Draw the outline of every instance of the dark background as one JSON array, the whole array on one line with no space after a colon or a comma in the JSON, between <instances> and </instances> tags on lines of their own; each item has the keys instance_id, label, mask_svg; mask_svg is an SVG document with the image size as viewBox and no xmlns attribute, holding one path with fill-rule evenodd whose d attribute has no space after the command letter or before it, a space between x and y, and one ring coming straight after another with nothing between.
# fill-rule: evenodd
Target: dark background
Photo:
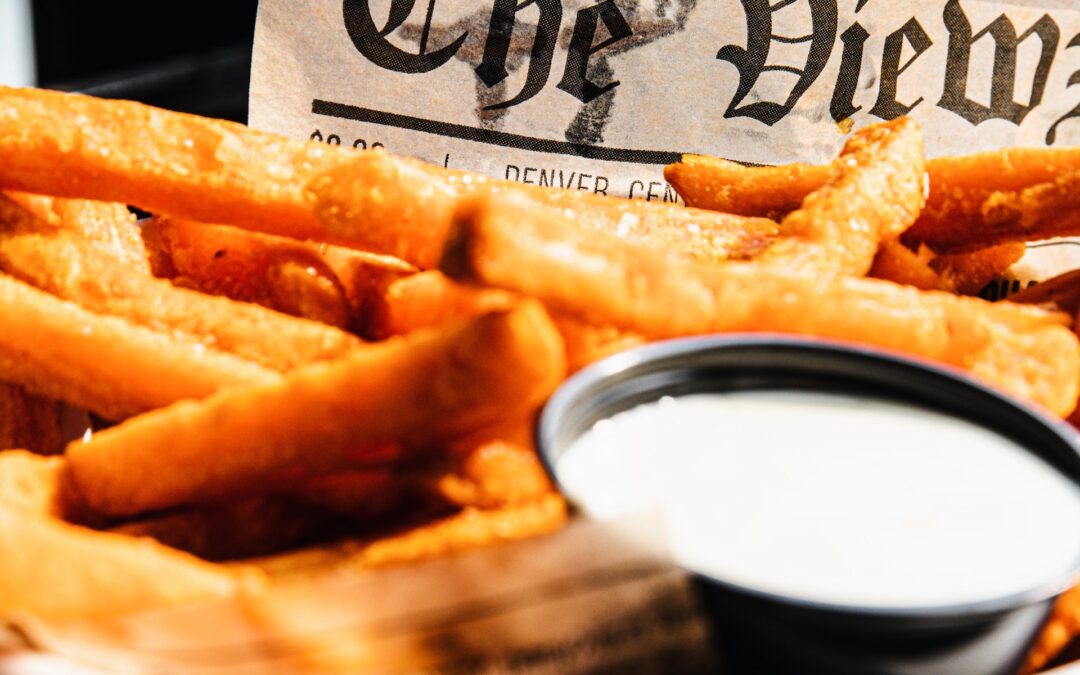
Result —
<instances>
[{"instance_id":1,"label":"dark background","mask_svg":"<svg viewBox=\"0 0 1080 675\"><path fill-rule=\"evenodd\" d=\"M183 111L245 121L251 51L258 0L189 0L182 2L75 2L55 0L35 0L32 6L38 83L43 87L83 91L102 96L128 98Z\"/></svg>"}]
</instances>

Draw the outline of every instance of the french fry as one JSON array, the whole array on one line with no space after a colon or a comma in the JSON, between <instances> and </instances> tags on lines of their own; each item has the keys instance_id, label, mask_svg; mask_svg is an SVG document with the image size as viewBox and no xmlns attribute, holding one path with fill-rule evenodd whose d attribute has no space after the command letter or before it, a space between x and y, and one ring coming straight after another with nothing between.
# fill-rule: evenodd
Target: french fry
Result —
<instances>
[{"instance_id":1,"label":"french fry","mask_svg":"<svg viewBox=\"0 0 1080 675\"><path fill-rule=\"evenodd\" d=\"M60 458L44 458L20 452L0 453L0 485L8 489L0 490L0 550L19 553L0 558L0 616L19 617L30 614L39 618L88 618L230 597L260 587L264 577L250 566L220 567L146 540L95 531L67 523L57 517L54 503L65 462Z\"/></svg>"},{"instance_id":2,"label":"french fry","mask_svg":"<svg viewBox=\"0 0 1080 675\"><path fill-rule=\"evenodd\" d=\"M723 159L701 155L685 154L680 161L665 168L665 178L685 200L688 206L753 217L762 216L779 221L790 212L799 208L807 195L819 189L831 180L836 167L832 165L812 165L796 163L773 167L750 167Z\"/></svg>"},{"instance_id":3,"label":"french fry","mask_svg":"<svg viewBox=\"0 0 1080 675\"><path fill-rule=\"evenodd\" d=\"M776 223L660 204L614 199L578 192L563 194L467 174L442 171L420 162L393 157L380 151L357 152L260 133L240 125L160 110L132 102L110 101L56 92L0 88L0 124L11 131L0 138L0 186L29 192L130 203L153 212L201 222L229 224L272 234L342 244L392 255L425 269L436 265L455 209L463 198L503 191L527 195L574 211L582 227L648 239L666 246L677 246L689 257L745 257L761 249L775 235Z\"/></svg>"},{"instance_id":4,"label":"french fry","mask_svg":"<svg viewBox=\"0 0 1080 675\"><path fill-rule=\"evenodd\" d=\"M513 294L493 289L480 289L456 284L437 271L432 270L391 281L371 298L362 328L362 334L371 339L380 340L443 324L449 321L478 316L488 312L506 309L514 305L517 299Z\"/></svg>"},{"instance_id":5,"label":"french fry","mask_svg":"<svg viewBox=\"0 0 1080 675\"><path fill-rule=\"evenodd\" d=\"M97 247L128 269L149 274L150 269L147 254L135 216L123 204L74 199L66 199L6 191L3 195L49 225L75 233Z\"/></svg>"},{"instance_id":6,"label":"french fry","mask_svg":"<svg viewBox=\"0 0 1080 675\"><path fill-rule=\"evenodd\" d=\"M914 249L922 242L938 253L964 252L1006 242L1028 241L1080 233L1080 222L1076 222L1076 186L1080 181L1080 148L1012 148L963 156L939 157L928 162L929 190L926 206L917 221L903 235L904 242ZM742 167L712 158L689 156L667 168L664 174L688 204L746 216L783 215L800 205L803 198L831 179L833 167L796 164L761 168Z\"/></svg>"},{"instance_id":7,"label":"french fry","mask_svg":"<svg viewBox=\"0 0 1080 675\"><path fill-rule=\"evenodd\" d=\"M1011 304L996 304L940 293L924 293L885 282L864 279L787 275L754 263L734 263L712 268L689 263L643 246L594 233L583 237L558 213L543 212L518 202L486 201L462 212L441 267L450 278L508 289L539 299L554 310L573 314L592 324L609 324L656 338L729 331L771 331L807 334L862 342L911 353L973 370L981 358L1006 359L1003 349L1027 365L1022 371L990 366L979 369L993 384L1022 396L1028 396L1062 416L1073 409L1080 376L1080 343L1061 323L1069 318ZM1047 379L1035 383L1025 379L1036 371ZM1037 370L1032 362L1047 366Z\"/></svg>"},{"instance_id":8,"label":"french fry","mask_svg":"<svg viewBox=\"0 0 1080 675\"><path fill-rule=\"evenodd\" d=\"M173 335L164 335L114 317L99 316L0 273L0 316L4 316L4 330L0 331L0 380L25 386L31 392L86 408L108 419L121 419L184 399L201 398L225 387L260 385L277 381L281 376L250 361L209 348L203 344Z\"/></svg>"},{"instance_id":9,"label":"french fry","mask_svg":"<svg viewBox=\"0 0 1080 675\"><path fill-rule=\"evenodd\" d=\"M170 283L129 268L77 236L62 230L54 230L15 203L0 196L0 270L94 312L116 316L165 334L182 336L223 352L228 352L275 370L286 371L309 362L337 358L360 345L360 341L350 334L310 321L290 317L255 306L173 287Z\"/></svg>"},{"instance_id":10,"label":"french fry","mask_svg":"<svg viewBox=\"0 0 1080 675\"><path fill-rule=\"evenodd\" d=\"M358 446L395 443L407 448L433 447L507 417L523 416L542 402L565 374L561 343L542 308L530 303L509 312L486 315L472 322L363 348L331 364L315 364L293 372L280 384L222 393L203 402L183 402L96 434L88 441L69 445L67 452L74 481L91 506L106 514L121 516L198 502L218 501L272 488L275 478L289 482L296 479L280 473L302 465L315 475L346 465Z\"/></svg>"},{"instance_id":11,"label":"french fry","mask_svg":"<svg viewBox=\"0 0 1080 675\"><path fill-rule=\"evenodd\" d=\"M322 245L252 232L228 226L211 225L157 217L143 228L146 236L158 242L163 256L167 258L168 278L203 292L262 305L290 315L307 318L343 328L358 329L371 295L388 281L412 274L416 269L394 258L330 245Z\"/></svg>"},{"instance_id":12,"label":"french fry","mask_svg":"<svg viewBox=\"0 0 1080 675\"><path fill-rule=\"evenodd\" d=\"M790 272L863 276L870 270L880 243L898 236L914 222L924 204L925 169L922 134L917 124L905 117L890 122L866 127L850 139L835 162L830 181L806 197L801 207L785 216L780 225L779 238L755 259L764 265L773 265Z\"/></svg>"},{"instance_id":13,"label":"french fry","mask_svg":"<svg viewBox=\"0 0 1080 675\"><path fill-rule=\"evenodd\" d=\"M0 449L15 448L28 450L40 454L54 454L62 451L64 443L61 415L61 406L59 402L32 394L22 387L0 382Z\"/></svg>"},{"instance_id":14,"label":"french fry","mask_svg":"<svg viewBox=\"0 0 1080 675\"><path fill-rule=\"evenodd\" d=\"M574 373L602 359L628 349L644 344L647 340L639 334L608 325L596 325L585 322L571 315L555 312L552 317L562 336L566 351L568 373Z\"/></svg>"},{"instance_id":15,"label":"french fry","mask_svg":"<svg viewBox=\"0 0 1080 675\"><path fill-rule=\"evenodd\" d=\"M1015 303L1050 306L1074 315L1080 312L1080 270L1074 270L1031 286L1009 296L1009 301Z\"/></svg>"},{"instance_id":16,"label":"french fry","mask_svg":"<svg viewBox=\"0 0 1080 675\"><path fill-rule=\"evenodd\" d=\"M967 295L976 294L991 281L1003 274L1024 255L1026 248L1023 243L1013 242L971 251L937 256L923 244L915 252L896 240L883 243L879 249L869 276L915 287L924 290L942 290Z\"/></svg>"}]
</instances>

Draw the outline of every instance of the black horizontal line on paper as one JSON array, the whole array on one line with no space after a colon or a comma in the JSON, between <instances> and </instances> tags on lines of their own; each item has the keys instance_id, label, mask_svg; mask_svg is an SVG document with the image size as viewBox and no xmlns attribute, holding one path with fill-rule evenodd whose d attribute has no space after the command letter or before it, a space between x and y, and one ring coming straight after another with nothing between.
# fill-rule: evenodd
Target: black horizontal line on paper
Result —
<instances>
[{"instance_id":1,"label":"black horizontal line on paper","mask_svg":"<svg viewBox=\"0 0 1080 675\"><path fill-rule=\"evenodd\" d=\"M663 165L679 162L683 153L677 152L612 148L531 137L523 135L438 121L322 100L316 98L312 103L312 114L383 125L505 147L544 153L568 155L603 161Z\"/></svg>"}]
</instances>

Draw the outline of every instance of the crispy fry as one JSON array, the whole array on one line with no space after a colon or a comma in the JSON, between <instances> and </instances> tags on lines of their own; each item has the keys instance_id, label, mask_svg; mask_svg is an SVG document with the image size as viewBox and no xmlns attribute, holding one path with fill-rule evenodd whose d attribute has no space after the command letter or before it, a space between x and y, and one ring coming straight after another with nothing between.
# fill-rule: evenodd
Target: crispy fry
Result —
<instances>
[{"instance_id":1,"label":"crispy fry","mask_svg":"<svg viewBox=\"0 0 1080 675\"><path fill-rule=\"evenodd\" d=\"M6 276L0 274L0 316L4 316L4 330L0 331L0 380L22 385L35 394L66 401L97 413L108 419L120 419L183 399L204 397L227 386L268 384L280 376L249 361L211 349L202 344L173 335L163 335L118 318L97 315Z\"/></svg>"},{"instance_id":2,"label":"crispy fry","mask_svg":"<svg viewBox=\"0 0 1080 675\"><path fill-rule=\"evenodd\" d=\"M19 448L42 454L55 454L63 449L64 440L62 431L61 406L59 402L32 394L22 387L0 382L0 449Z\"/></svg>"},{"instance_id":3,"label":"crispy fry","mask_svg":"<svg viewBox=\"0 0 1080 675\"><path fill-rule=\"evenodd\" d=\"M993 246L973 250L969 252L939 255L931 262L931 266L946 282L944 290L952 290L960 294L969 295L977 294L990 282L1004 274L1011 266L1022 258L1026 250L1024 242L1009 242Z\"/></svg>"},{"instance_id":4,"label":"crispy fry","mask_svg":"<svg viewBox=\"0 0 1080 675\"><path fill-rule=\"evenodd\" d=\"M496 508L504 505L529 501L551 492L553 488L530 440L524 443L511 439L497 439L478 444L453 458L453 466L448 470L431 472L429 489L459 507Z\"/></svg>"},{"instance_id":5,"label":"crispy fry","mask_svg":"<svg viewBox=\"0 0 1080 675\"><path fill-rule=\"evenodd\" d=\"M384 286L383 290L372 298L361 333L370 339L379 340L398 335L404 335L416 330L437 326L453 320L478 316L488 312L510 308L516 301L515 295L507 292L493 289L480 289L455 284L438 271L433 270L394 280Z\"/></svg>"},{"instance_id":6,"label":"crispy fry","mask_svg":"<svg viewBox=\"0 0 1080 675\"><path fill-rule=\"evenodd\" d=\"M596 325L587 323L571 315L557 312L552 314L553 319L560 332L566 349L568 373L574 373L602 359L622 351L644 344L647 340L639 334L608 325Z\"/></svg>"},{"instance_id":7,"label":"crispy fry","mask_svg":"<svg viewBox=\"0 0 1080 675\"><path fill-rule=\"evenodd\" d=\"M63 459L43 458L20 452L0 453L0 484L9 489L0 490L0 549L19 553L0 558L0 616L7 618L31 614L40 618L54 617L64 619L115 614L190 602L197 602L232 596L261 583L263 577L247 565L223 568L145 540L104 533L69 524L56 517L54 501L62 475Z\"/></svg>"},{"instance_id":8,"label":"crispy fry","mask_svg":"<svg viewBox=\"0 0 1080 675\"><path fill-rule=\"evenodd\" d=\"M143 229L147 237L157 241L168 260L168 277L203 292L259 304L284 313L311 319L343 328L358 329L371 295L384 283L417 271L412 266L393 258L325 244L321 245L247 231L232 227L197 223L164 218L156 218Z\"/></svg>"},{"instance_id":9,"label":"crispy fry","mask_svg":"<svg viewBox=\"0 0 1080 675\"><path fill-rule=\"evenodd\" d=\"M848 142L836 161L831 180L806 198L800 208L787 215L780 224L780 237L756 259L763 264L771 264L790 272L865 275L870 269L880 242L895 238L913 223L924 203L925 166L922 149L922 134L917 124L906 117L891 122L869 126L854 135Z\"/></svg>"},{"instance_id":10,"label":"crispy fry","mask_svg":"<svg viewBox=\"0 0 1080 675\"><path fill-rule=\"evenodd\" d=\"M918 220L903 236L904 242L914 249L922 242L938 253L969 251L1006 242L1027 241L1080 233L1080 224L1076 217L1076 187L1080 180L1080 148L1013 148L964 156L936 158L927 162L930 189L926 205ZM738 167L722 160L688 155L681 164L670 165L664 173L687 203L746 216L783 214L797 207L805 196L831 179L832 167L797 164L763 168Z\"/></svg>"},{"instance_id":11,"label":"crispy fry","mask_svg":"<svg viewBox=\"0 0 1080 675\"><path fill-rule=\"evenodd\" d=\"M746 216L764 216L778 221L790 212L799 208L806 197L830 181L836 167L832 165L821 166L795 163L776 167L750 167L715 157L688 154L682 156L680 162L666 166L664 174L666 179L684 199L689 206Z\"/></svg>"},{"instance_id":12,"label":"crispy fry","mask_svg":"<svg viewBox=\"0 0 1080 675\"><path fill-rule=\"evenodd\" d=\"M416 161L396 158L379 151L357 152L260 133L239 125L160 110L132 102L113 101L40 90L0 89L0 124L11 131L0 138L0 186L31 192L130 203L154 212L202 222L231 224L263 232L349 245L390 254L426 269L436 265L453 213L462 198L506 190L574 211L583 228L619 233L677 248L687 256L714 260L749 255L765 246L776 231L775 223L653 203L614 199L578 192L546 191L474 175L443 171Z\"/></svg>"},{"instance_id":13,"label":"crispy fry","mask_svg":"<svg viewBox=\"0 0 1080 675\"><path fill-rule=\"evenodd\" d=\"M1025 674L1037 672L1045 666L1080 633L1080 584L1061 594L1057 600L1048 619L1028 654L1027 659L1021 671Z\"/></svg>"},{"instance_id":14,"label":"crispy fry","mask_svg":"<svg viewBox=\"0 0 1080 675\"><path fill-rule=\"evenodd\" d=\"M146 273L150 271L147 253L134 215L123 204L86 200L57 198L9 191L5 191L4 196L50 225L75 233L90 242L119 263L131 270Z\"/></svg>"},{"instance_id":15,"label":"crispy fry","mask_svg":"<svg viewBox=\"0 0 1080 675\"><path fill-rule=\"evenodd\" d=\"M516 291L539 299L557 311L568 312L596 325L612 324L654 338L724 331L773 331L808 334L863 342L903 351L978 371L984 376L1009 375L991 382L1020 396L1037 394L1036 400L1062 416L1072 410L1080 377L1080 343L1061 323L1066 317L1006 303L995 304L941 293L924 293L885 282L860 279L785 275L754 263L733 263L713 268L687 263L657 251L596 233L581 237L558 213L543 212L521 203L488 200L463 211L441 267L450 277ZM981 358L1001 359L1007 349L1027 365L1021 374L1004 367L975 368ZM1024 378L1036 370L1049 379L1034 383ZM1048 367L1035 369L1032 360Z\"/></svg>"},{"instance_id":16,"label":"crispy fry","mask_svg":"<svg viewBox=\"0 0 1080 675\"><path fill-rule=\"evenodd\" d=\"M564 375L562 348L557 334L541 307L527 303L510 312L490 314L472 322L364 348L332 364L317 364L295 371L280 384L223 393L200 403L181 403L96 434L87 442L71 444L67 450L74 479L92 507L111 515L126 515L191 503L219 500L268 489L280 472L302 464L316 474L344 465L357 446L397 443L406 448L431 447L509 417L522 416L540 404Z\"/></svg>"},{"instance_id":17,"label":"crispy fry","mask_svg":"<svg viewBox=\"0 0 1080 675\"><path fill-rule=\"evenodd\" d=\"M290 317L255 306L173 287L170 283L130 269L78 237L66 231L54 230L14 203L0 196L0 269L59 297L76 303L93 312L117 316L162 333L185 337L221 351L232 353L274 370L287 371L301 364L340 357L361 344L354 336L314 322Z\"/></svg>"},{"instance_id":18,"label":"crispy fry","mask_svg":"<svg viewBox=\"0 0 1080 675\"><path fill-rule=\"evenodd\" d=\"M976 294L991 281L1003 274L1022 257L1027 247L1021 242L1008 243L968 252L935 256L927 246L921 245L916 253L897 240L883 243L878 252L869 276L911 286L924 290L942 290L968 295Z\"/></svg>"}]
</instances>

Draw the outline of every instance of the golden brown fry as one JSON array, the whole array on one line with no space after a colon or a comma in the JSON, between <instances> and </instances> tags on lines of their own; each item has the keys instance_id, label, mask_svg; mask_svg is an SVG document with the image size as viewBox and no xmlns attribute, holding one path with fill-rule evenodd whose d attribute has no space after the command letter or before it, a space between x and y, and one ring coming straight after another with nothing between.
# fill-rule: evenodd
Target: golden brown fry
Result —
<instances>
[{"instance_id":1,"label":"golden brown fry","mask_svg":"<svg viewBox=\"0 0 1080 675\"><path fill-rule=\"evenodd\" d=\"M746 256L761 249L775 233L775 223L653 203L614 199L578 192L543 190L478 176L446 171L416 161L396 158L379 151L357 152L260 133L239 125L160 110L132 102L103 100L55 92L0 88L0 124L9 131L0 138L0 186L30 192L131 203L150 211L202 222L231 224L272 234L338 243L390 254L423 268L436 266L454 211L463 197L502 191L524 194L574 212L581 227L645 238L660 245L677 247L687 256L712 260Z\"/></svg>"},{"instance_id":2,"label":"golden brown fry","mask_svg":"<svg viewBox=\"0 0 1080 675\"><path fill-rule=\"evenodd\" d=\"M573 314L590 323L615 325L653 338L727 331L772 331L807 334L857 341L895 349L975 370L1001 388L1034 399L1062 416L1073 409L1080 376L1080 346L1072 332L1060 324L1069 318L1007 303L992 303L940 293L924 293L885 282L861 279L787 275L754 263L731 263L717 268L684 262L658 251L595 233L583 237L559 215L514 202L488 201L463 212L441 268L452 278L481 283L536 297L555 310ZM999 365L977 367L981 359L1008 359L1026 364L1020 371ZM1034 383L1026 378L1036 370L1047 379Z\"/></svg>"},{"instance_id":3,"label":"golden brown fry","mask_svg":"<svg viewBox=\"0 0 1080 675\"><path fill-rule=\"evenodd\" d=\"M510 312L489 314L474 321L360 349L332 364L316 364L293 372L280 384L222 393L203 402L184 402L93 435L93 439L67 447L72 475L91 507L111 515L126 515L191 503L221 500L272 488L274 480L290 482L295 478L281 472L305 466L313 475L346 465L358 446L397 443L406 448L432 447L506 418L518 418L538 406L564 376L565 366L558 334L539 305L529 302Z\"/></svg>"},{"instance_id":4,"label":"golden brown fry","mask_svg":"<svg viewBox=\"0 0 1080 675\"><path fill-rule=\"evenodd\" d=\"M3 195L50 225L76 234L101 249L120 264L134 271L149 273L150 269L147 254L135 216L123 204L75 199L66 199L29 194L5 190Z\"/></svg>"},{"instance_id":5,"label":"golden brown fry","mask_svg":"<svg viewBox=\"0 0 1080 675\"><path fill-rule=\"evenodd\" d=\"M869 276L911 286L924 290L942 290L968 295L976 294L994 279L1002 275L1023 256L1026 248L1022 242L1008 243L967 252L935 256L931 250L924 245L919 246L918 252L913 251L897 240L882 243Z\"/></svg>"},{"instance_id":6,"label":"golden brown fry","mask_svg":"<svg viewBox=\"0 0 1080 675\"><path fill-rule=\"evenodd\" d=\"M69 232L53 229L14 203L0 196L0 269L59 297L74 302L91 311L120 317L164 334L187 338L224 352L232 353L274 370L286 371L306 363L340 357L361 344L355 336L318 323L290 317L255 306L173 287L170 283L133 270Z\"/></svg>"},{"instance_id":7,"label":"golden brown fry","mask_svg":"<svg viewBox=\"0 0 1080 675\"><path fill-rule=\"evenodd\" d=\"M988 283L1001 276L1014 264L1022 258L1026 250L1026 245L1022 242L1009 242L993 246L977 249L964 253L945 254L936 257L931 263L932 268L936 270L945 282L943 290L952 290L963 295L973 295L979 293Z\"/></svg>"},{"instance_id":8,"label":"golden brown fry","mask_svg":"<svg viewBox=\"0 0 1080 675\"><path fill-rule=\"evenodd\" d=\"M451 459L453 466L448 470L432 470L427 478L432 492L460 507L494 508L535 499L553 491L552 485L531 441L530 435L526 429L527 442L511 439L499 439L480 443Z\"/></svg>"},{"instance_id":9,"label":"golden brown fry","mask_svg":"<svg viewBox=\"0 0 1080 675\"><path fill-rule=\"evenodd\" d=\"M308 542L320 535L333 532L334 520L331 514L292 498L265 495L235 500L222 504L205 505L181 510L177 512L130 522L111 528L111 532L132 537L147 537L169 547L189 553L205 560L219 561L269 555Z\"/></svg>"},{"instance_id":10,"label":"golden brown fry","mask_svg":"<svg viewBox=\"0 0 1080 675\"><path fill-rule=\"evenodd\" d=\"M1080 635L1080 584L1064 593L1058 598L1047 621L1029 652L1021 673L1027 674L1036 672L1044 667L1075 638Z\"/></svg>"},{"instance_id":11,"label":"golden brown fry","mask_svg":"<svg viewBox=\"0 0 1080 675\"><path fill-rule=\"evenodd\" d=\"M838 158L830 181L807 197L800 208L788 214L780 224L780 237L756 259L761 263L791 272L864 276L870 269L880 242L897 237L914 222L924 203L925 168L921 130L915 122L906 117L890 122L868 126L851 137Z\"/></svg>"},{"instance_id":12,"label":"golden brown fry","mask_svg":"<svg viewBox=\"0 0 1080 675\"><path fill-rule=\"evenodd\" d=\"M28 450L40 454L55 454L63 449L64 440L62 432L62 405L57 401L37 396L27 391L24 387L0 382L0 449L18 448Z\"/></svg>"},{"instance_id":13,"label":"golden brown fry","mask_svg":"<svg viewBox=\"0 0 1080 675\"><path fill-rule=\"evenodd\" d=\"M553 313L552 317L561 334L566 349L568 373L574 373L602 359L628 349L644 344L647 340L639 334L608 325L596 325L587 323L571 315L563 313Z\"/></svg>"},{"instance_id":14,"label":"golden brown fry","mask_svg":"<svg viewBox=\"0 0 1080 675\"><path fill-rule=\"evenodd\" d=\"M1076 219L1076 187L1080 180L1080 148L1013 148L970 155L938 158L926 162L930 189L924 211L902 238L913 249L923 242L937 253L962 252L1011 241L1026 241L1080 233L1080 223ZM664 173L688 204L749 216L786 213L800 204L803 197L832 178L831 166L792 165L761 168L737 167L721 160L691 156L671 166Z\"/></svg>"},{"instance_id":15,"label":"golden brown fry","mask_svg":"<svg viewBox=\"0 0 1080 675\"><path fill-rule=\"evenodd\" d=\"M493 289L481 289L455 284L438 271L433 270L390 281L371 299L362 329L362 334L371 339L380 340L443 324L449 321L478 316L491 311L506 309L514 305L517 299L513 294Z\"/></svg>"},{"instance_id":16,"label":"golden brown fry","mask_svg":"<svg viewBox=\"0 0 1080 675\"><path fill-rule=\"evenodd\" d=\"M69 524L56 517L55 501L63 466L62 458L43 458L21 452L0 453L0 515L0 550L17 553L0 558L0 617L11 618L32 615L41 618L73 619L116 614L185 603L206 601L233 596L261 583L263 577L249 566L219 567L151 542L92 530Z\"/></svg>"},{"instance_id":17,"label":"golden brown fry","mask_svg":"<svg viewBox=\"0 0 1080 675\"><path fill-rule=\"evenodd\" d=\"M259 385L277 381L280 376L249 361L211 349L202 344L173 335L163 335L118 318L98 315L0 274L0 316L4 316L4 330L0 331L0 380L20 384L35 394L66 401L110 419L120 419L183 399L204 397L224 387Z\"/></svg>"},{"instance_id":18,"label":"golden brown fry","mask_svg":"<svg viewBox=\"0 0 1080 675\"><path fill-rule=\"evenodd\" d=\"M1031 286L1009 296L1009 302L1025 304L1052 306L1057 309L1076 315L1080 310L1080 270L1074 270Z\"/></svg>"},{"instance_id":19,"label":"golden brown fry","mask_svg":"<svg viewBox=\"0 0 1080 675\"><path fill-rule=\"evenodd\" d=\"M168 262L168 277L204 292L262 305L281 312L344 328L358 329L371 295L384 283L417 271L412 266L393 258L335 246L322 245L252 232L228 226L210 225L164 218L156 218L143 228L147 237L158 242Z\"/></svg>"},{"instance_id":20,"label":"golden brown fry","mask_svg":"<svg viewBox=\"0 0 1080 675\"><path fill-rule=\"evenodd\" d=\"M688 206L747 216L762 216L778 220L801 206L805 197L831 180L835 165L790 164L776 167L750 167L715 157L686 154L680 161L665 168L665 178L685 200Z\"/></svg>"}]
</instances>

